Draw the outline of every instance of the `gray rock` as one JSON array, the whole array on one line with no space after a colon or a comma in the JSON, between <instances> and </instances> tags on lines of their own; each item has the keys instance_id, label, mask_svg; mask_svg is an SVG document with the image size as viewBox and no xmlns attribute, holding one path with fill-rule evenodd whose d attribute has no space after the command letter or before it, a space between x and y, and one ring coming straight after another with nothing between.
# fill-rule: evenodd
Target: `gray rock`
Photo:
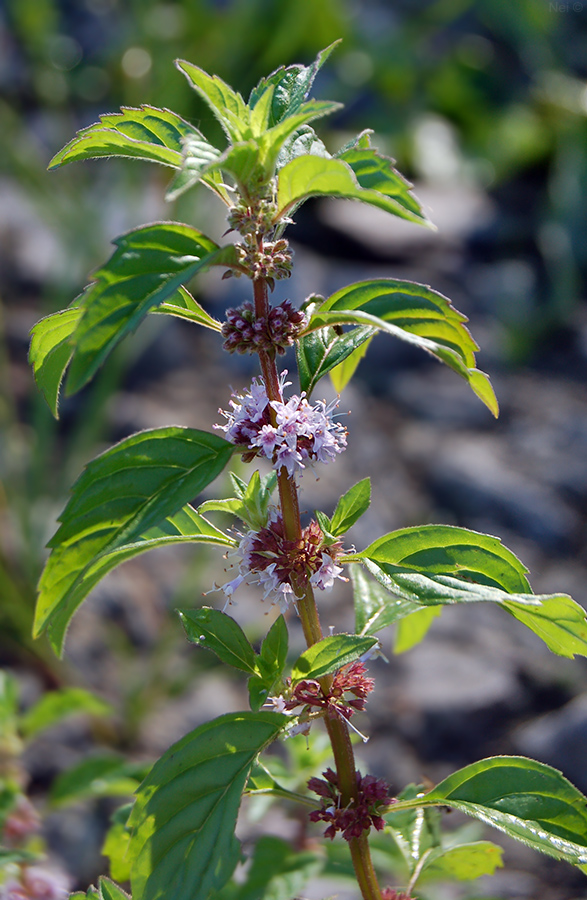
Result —
<instances>
[{"instance_id":1,"label":"gray rock","mask_svg":"<svg viewBox=\"0 0 587 900\"><path fill-rule=\"evenodd\" d=\"M561 709L547 714L517 729L512 736L515 747L522 753L559 768L583 792L587 791L587 693L583 693L568 703Z\"/></svg>"}]
</instances>

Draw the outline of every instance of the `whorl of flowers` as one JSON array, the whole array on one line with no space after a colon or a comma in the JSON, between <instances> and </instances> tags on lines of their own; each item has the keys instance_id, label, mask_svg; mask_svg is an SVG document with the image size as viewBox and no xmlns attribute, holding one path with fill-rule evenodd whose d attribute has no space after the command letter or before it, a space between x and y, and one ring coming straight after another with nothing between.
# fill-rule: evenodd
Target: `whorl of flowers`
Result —
<instances>
[{"instance_id":1,"label":"whorl of flowers","mask_svg":"<svg viewBox=\"0 0 587 900\"><path fill-rule=\"evenodd\" d=\"M21 866L19 878L9 878L0 885L0 900L65 900L69 896L70 878L62 872L47 868L41 865Z\"/></svg>"},{"instance_id":2,"label":"whorl of flowers","mask_svg":"<svg viewBox=\"0 0 587 900\"><path fill-rule=\"evenodd\" d=\"M369 831L372 826L379 830L384 828L385 822L381 815L394 801L390 794L390 789L386 782L371 775L363 776L357 771L357 795L348 805L343 807L337 776L329 767L323 774L325 780L314 777L308 781L308 788L319 795L322 803L321 808L310 812L309 819L314 822L323 821L329 823L324 835L332 839L339 830L347 841Z\"/></svg>"},{"instance_id":3,"label":"whorl of flowers","mask_svg":"<svg viewBox=\"0 0 587 900\"><path fill-rule=\"evenodd\" d=\"M298 334L307 323L308 317L302 312L296 309L288 299L271 308L267 316L256 317L253 304L247 301L237 308L229 308L226 313L226 320L222 326L222 334L225 339L223 346L227 352L250 353L274 349L280 354L284 354L288 347L292 346Z\"/></svg>"},{"instance_id":4,"label":"whorl of flowers","mask_svg":"<svg viewBox=\"0 0 587 900\"><path fill-rule=\"evenodd\" d=\"M317 680L305 679L298 682L291 691L290 696L284 701L283 706L284 711L291 711L301 705L305 707L304 712L321 711L331 718L341 714L347 721L355 712L364 710L367 697L374 687L374 680L366 676L366 667L360 660L341 667L334 675L330 689L326 692ZM352 694L350 699L345 694Z\"/></svg>"},{"instance_id":5,"label":"whorl of flowers","mask_svg":"<svg viewBox=\"0 0 587 900\"><path fill-rule=\"evenodd\" d=\"M329 590L342 571L342 567L335 565L335 559L341 547L339 542L325 546L323 533L315 521L302 531L300 541L291 541L286 538L281 517L275 514L265 527L257 531L250 531L243 536L235 553L241 557L237 576L221 588L230 601L234 592L243 582L260 584L264 591L263 599L270 599L284 610L292 598L309 584L322 590Z\"/></svg>"},{"instance_id":6,"label":"whorl of flowers","mask_svg":"<svg viewBox=\"0 0 587 900\"><path fill-rule=\"evenodd\" d=\"M218 410L227 420L226 424L213 426L225 432L227 440L238 445L245 445L250 458L259 455L271 460L276 471L284 467L290 476L299 475L305 467L305 461L328 463L346 448L346 428L333 421L332 413L338 404L338 400L333 401L327 406L323 400L311 405L303 392L301 396L294 395L287 401L269 401L263 380L254 378L250 387L241 394L233 393L230 403L231 411ZM286 372L282 374L281 389L288 384L283 382Z\"/></svg>"}]
</instances>

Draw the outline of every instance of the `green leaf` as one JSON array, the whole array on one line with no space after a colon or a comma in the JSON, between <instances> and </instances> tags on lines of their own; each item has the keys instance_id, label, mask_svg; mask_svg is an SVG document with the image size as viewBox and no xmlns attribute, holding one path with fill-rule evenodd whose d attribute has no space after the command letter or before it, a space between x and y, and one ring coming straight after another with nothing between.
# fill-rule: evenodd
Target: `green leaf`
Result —
<instances>
[{"instance_id":1,"label":"green leaf","mask_svg":"<svg viewBox=\"0 0 587 900\"><path fill-rule=\"evenodd\" d=\"M236 180L240 194L245 198L253 199L265 185L269 183L275 172L277 162L284 144L292 134L302 126L315 119L331 113L340 107L340 104L321 101L309 101L301 106L299 111L261 134L255 134L251 127L248 139L243 139L234 143L226 149L224 153L208 165L204 172L212 172L217 169L229 174Z\"/></svg>"},{"instance_id":2,"label":"green leaf","mask_svg":"<svg viewBox=\"0 0 587 900\"><path fill-rule=\"evenodd\" d=\"M348 567L353 587L353 597L355 608L355 631L359 634L375 634L383 628L392 625L400 619L422 608L420 604L392 596L387 588L367 576L362 566L353 563Z\"/></svg>"},{"instance_id":3,"label":"green leaf","mask_svg":"<svg viewBox=\"0 0 587 900\"><path fill-rule=\"evenodd\" d=\"M111 880L104 876L100 876L98 882L99 891L101 900L131 900L130 896Z\"/></svg>"},{"instance_id":4,"label":"green leaf","mask_svg":"<svg viewBox=\"0 0 587 900\"><path fill-rule=\"evenodd\" d=\"M257 531L266 526L273 493L277 485L277 473L273 471L261 477L259 472L255 469L246 487L243 497L244 510L246 514L244 520L252 529Z\"/></svg>"},{"instance_id":5,"label":"green leaf","mask_svg":"<svg viewBox=\"0 0 587 900\"><path fill-rule=\"evenodd\" d=\"M130 861L128 856L128 852L130 843L130 832L124 823L120 822L114 822L108 830L101 850L101 854L109 859L109 865L111 877L117 881L121 881L125 882L130 880Z\"/></svg>"},{"instance_id":6,"label":"green leaf","mask_svg":"<svg viewBox=\"0 0 587 900\"><path fill-rule=\"evenodd\" d=\"M151 546L185 539L179 532L187 518L188 528L208 531L201 538L214 543L231 542L192 511L183 511L177 523L168 519L177 515L187 501L195 496L220 473L232 455L233 445L214 435L188 428L170 427L142 432L122 441L91 462L73 487L73 494L60 519L62 524L48 546L53 549L41 577L34 627L35 637L48 627L52 643L57 652L61 651L67 627L73 613L99 578L124 558L148 548L147 543L152 540ZM154 528L163 528L152 539L148 531ZM187 539L201 539L193 533Z\"/></svg>"},{"instance_id":7,"label":"green leaf","mask_svg":"<svg viewBox=\"0 0 587 900\"><path fill-rule=\"evenodd\" d=\"M176 66L186 77L191 85L207 104L220 123L228 138L232 141L246 140L250 133L250 111L240 93L236 92L217 75L210 76L204 71L193 64L183 60L176 60Z\"/></svg>"},{"instance_id":8,"label":"green leaf","mask_svg":"<svg viewBox=\"0 0 587 900\"><path fill-rule=\"evenodd\" d=\"M371 326L427 351L463 377L475 393L494 415L498 415L498 405L488 377L475 367L475 352L478 348L464 324L468 319L455 309L447 298L425 285L393 279L379 279L352 284L336 292L313 311L306 333L328 326L349 324Z\"/></svg>"},{"instance_id":9,"label":"green leaf","mask_svg":"<svg viewBox=\"0 0 587 900\"><path fill-rule=\"evenodd\" d=\"M221 152L199 136L186 136L182 147L183 153L181 167L168 187L165 197L166 201L173 201L187 190L200 181L220 195L221 199L229 204L229 198L226 189L220 186L207 172L208 167L221 156Z\"/></svg>"},{"instance_id":10,"label":"green leaf","mask_svg":"<svg viewBox=\"0 0 587 900\"><path fill-rule=\"evenodd\" d=\"M351 166L342 159L327 158L310 154L296 157L286 164L279 172L278 178L276 222L292 213L304 202L312 196L330 196L342 198L360 200L406 220L420 224L429 224L423 213L413 211L405 206L405 197L400 195L392 196L372 188L363 188ZM389 186L381 177L381 185ZM419 204L414 201L415 206L419 209Z\"/></svg>"},{"instance_id":11,"label":"green leaf","mask_svg":"<svg viewBox=\"0 0 587 900\"><path fill-rule=\"evenodd\" d=\"M442 608L431 606L416 611L398 621L393 648L395 655L408 651L421 642L426 635L434 619L441 614Z\"/></svg>"},{"instance_id":12,"label":"green leaf","mask_svg":"<svg viewBox=\"0 0 587 900\"><path fill-rule=\"evenodd\" d=\"M248 103L250 114L250 124L252 133L256 136L260 135L271 127L271 123L272 113L271 108L275 85L270 84L260 93L253 107Z\"/></svg>"},{"instance_id":13,"label":"green leaf","mask_svg":"<svg viewBox=\"0 0 587 900\"><path fill-rule=\"evenodd\" d=\"M349 570L353 587L355 614L355 629L357 633L364 635L374 634L386 627L393 624L423 608L419 603L391 595L388 588L368 577L362 567L356 564L350 564Z\"/></svg>"},{"instance_id":14,"label":"green leaf","mask_svg":"<svg viewBox=\"0 0 587 900\"><path fill-rule=\"evenodd\" d=\"M280 614L269 630L262 643L260 653L256 661L259 673L249 679L248 685L250 704L253 710L259 709L271 694L277 684L281 682L282 677L287 658L288 646L288 631L284 617Z\"/></svg>"},{"instance_id":15,"label":"green leaf","mask_svg":"<svg viewBox=\"0 0 587 900\"><path fill-rule=\"evenodd\" d=\"M331 526L330 518L325 514L319 510L316 510L315 513L316 519L326 539L326 543L333 543L335 539L330 530Z\"/></svg>"},{"instance_id":16,"label":"green leaf","mask_svg":"<svg viewBox=\"0 0 587 900\"><path fill-rule=\"evenodd\" d=\"M58 418L59 393L64 374L69 364L74 351L72 339L84 311L83 306L74 306L41 319L31 330L31 341L29 355L29 361L33 368L35 380L54 416ZM180 287L168 300L149 311L153 313L161 313L175 316L209 328L217 332L221 331L221 323L210 316L184 287Z\"/></svg>"},{"instance_id":17,"label":"green leaf","mask_svg":"<svg viewBox=\"0 0 587 900\"><path fill-rule=\"evenodd\" d=\"M87 758L61 773L51 784L50 798L52 805L59 806L94 797L117 796L132 796L150 767L144 764L129 763L125 757L111 754L106 755L102 754Z\"/></svg>"},{"instance_id":18,"label":"green leaf","mask_svg":"<svg viewBox=\"0 0 587 900\"><path fill-rule=\"evenodd\" d=\"M94 273L94 281L86 289L79 300L83 312L71 339L73 349L66 389L70 394L80 389L94 374L107 356L122 338L134 330L152 309L170 298L198 272L214 265L229 265L237 260L233 245L221 248L196 229L177 223L156 223L139 228L120 237L114 243L118 247L108 262Z\"/></svg>"},{"instance_id":19,"label":"green leaf","mask_svg":"<svg viewBox=\"0 0 587 900\"><path fill-rule=\"evenodd\" d=\"M462 881L470 881L486 875L493 875L496 869L503 867L502 857L504 849L489 841L476 841L444 849L433 850L426 859L421 872L427 876L435 878L444 878L449 877Z\"/></svg>"},{"instance_id":20,"label":"green leaf","mask_svg":"<svg viewBox=\"0 0 587 900\"><path fill-rule=\"evenodd\" d=\"M340 365L356 351L376 333L377 329L367 326L360 326L341 336L331 327L316 330L301 336L296 345L296 354L300 384L300 389L310 396L319 380Z\"/></svg>"},{"instance_id":21,"label":"green leaf","mask_svg":"<svg viewBox=\"0 0 587 900\"><path fill-rule=\"evenodd\" d=\"M234 546L234 540L216 528L199 514L188 504L178 512L165 518L162 523L149 529L129 542L97 555L83 572L74 590L76 607L86 597L97 583L112 569L136 556L149 550L162 548L168 545L187 542L230 547Z\"/></svg>"},{"instance_id":22,"label":"green leaf","mask_svg":"<svg viewBox=\"0 0 587 900\"><path fill-rule=\"evenodd\" d=\"M342 392L352 378L361 360L365 357L372 339L370 336L365 342L358 346L340 363L333 368L330 373L330 379L334 389L338 394Z\"/></svg>"},{"instance_id":23,"label":"green leaf","mask_svg":"<svg viewBox=\"0 0 587 900\"><path fill-rule=\"evenodd\" d=\"M33 368L35 380L54 416L58 419L58 409L59 393L62 380L73 353L71 338L77 327L84 310L80 307L76 306L43 318L31 329L31 341L29 355L29 361Z\"/></svg>"},{"instance_id":24,"label":"green leaf","mask_svg":"<svg viewBox=\"0 0 587 900\"><path fill-rule=\"evenodd\" d=\"M315 808L315 801L306 794L298 794L286 788L276 780L272 773L262 763L256 763L251 770L246 787L246 793L254 795L262 794L285 798L309 807Z\"/></svg>"},{"instance_id":25,"label":"green leaf","mask_svg":"<svg viewBox=\"0 0 587 900\"><path fill-rule=\"evenodd\" d=\"M371 495L371 483L369 478L365 478L356 484L339 499L330 523L331 534L338 537L344 534L366 511L370 505Z\"/></svg>"},{"instance_id":26,"label":"green leaf","mask_svg":"<svg viewBox=\"0 0 587 900\"><path fill-rule=\"evenodd\" d=\"M231 471L227 474L229 474L229 478L236 496L240 499L244 499L247 492L247 483L242 479L235 473Z\"/></svg>"},{"instance_id":27,"label":"green leaf","mask_svg":"<svg viewBox=\"0 0 587 900\"><path fill-rule=\"evenodd\" d=\"M50 170L72 161L115 156L130 157L159 163L177 168L182 165L182 141L189 137L205 140L200 132L178 115L166 109L159 109L149 106L143 106L139 109L123 107L120 113L102 115L99 122L81 130L65 147L54 156L49 165Z\"/></svg>"},{"instance_id":28,"label":"green leaf","mask_svg":"<svg viewBox=\"0 0 587 900\"><path fill-rule=\"evenodd\" d=\"M286 721L286 717L272 712L227 714L197 728L171 747L158 761L139 789L136 803L129 821L132 832L130 851L132 855L131 873L132 895L143 900L161 900L174 897L188 897L192 900L207 900L211 893L220 890L231 875L238 858L234 829L242 793L257 755L276 738Z\"/></svg>"},{"instance_id":29,"label":"green leaf","mask_svg":"<svg viewBox=\"0 0 587 900\"><path fill-rule=\"evenodd\" d=\"M579 866L587 866L587 798L557 770L542 763L521 757L500 756L479 761L456 772L436 786L432 791L397 805L406 806L449 806L498 829L532 848Z\"/></svg>"},{"instance_id":30,"label":"green leaf","mask_svg":"<svg viewBox=\"0 0 587 900\"><path fill-rule=\"evenodd\" d=\"M270 628L262 643L258 663L259 667L265 674L269 678L273 678L274 681L282 675L286 663L288 650L288 631L286 622L283 615L279 615Z\"/></svg>"},{"instance_id":31,"label":"green leaf","mask_svg":"<svg viewBox=\"0 0 587 900\"><path fill-rule=\"evenodd\" d=\"M571 659L576 654L587 656L587 620L585 610L567 595L510 594L484 584L477 584L442 575L428 576L418 573L411 573L388 564L379 565L366 559L364 564L371 573L387 590L403 599L421 607L487 601L498 603L507 611L537 634L554 653ZM400 618L397 600L391 599L396 621ZM404 615L416 611L412 606Z\"/></svg>"},{"instance_id":32,"label":"green leaf","mask_svg":"<svg viewBox=\"0 0 587 900\"><path fill-rule=\"evenodd\" d=\"M240 486L235 484L237 497L206 501L198 508L201 513L213 511L225 512L236 516L252 529L257 531L266 526L268 518L269 507L277 481L277 476L274 471L262 477L255 469L248 484L241 482ZM234 483L234 474L230 473Z\"/></svg>"},{"instance_id":33,"label":"green leaf","mask_svg":"<svg viewBox=\"0 0 587 900\"><path fill-rule=\"evenodd\" d=\"M93 694L81 688L65 688L48 692L20 718L20 728L25 737L30 738L35 736L42 731L73 715L82 714L101 717L112 715L113 710L111 705Z\"/></svg>"},{"instance_id":34,"label":"green leaf","mask_svg":"<svg viewBox=\"0 0 587 900\"><path fill-rule=\"evenodd\" d=\"M510 593L531 592L526 576L527 569L514 554L505 547L498 538L455 526L441 525L424 525L394 531L376 540L356 557L367 557L379 565L385 563L404 568L406 572L419 572L431 575L454 575L499 588Z\"/></svg>"},{"instance_id":35,"label":"green leaf","mask_svg":"<svg viewBox=\"0 0 587 900\"><path fill-rule=\"evenodd\" d=\"M128 820L134 805L134 801L118 807L110 817L111 824L106 834L101 850L102 855L109 859L110 876L116 881L125 882L130 881L130 857L129 850L131 833L128 827Z\"/></svg>"},{"instance_id":36,"label":"green leaf","mask_svg":"<svg viewBox=\"0 0 587 900\"><path fill-rule=\"evenodd\" d=\"M7 672L0 669L0 733L7 742L9 738L17 744L21 743L18 738L17 731L20 725L18 714L19 702L19 694L16 679Z\"/></svg>"},{"instance_id":37,"label":"green leaf","mask_svg":"<svg viewBox=\"0 0 587 900\"><path fill-rule=\"evenodd\" d=\"M97 891L93 885L90 885L85 893L82 891L77 891L69 894L69 900L102 900L101 895Z\"/></svg>"},{"instance_id":38,"label":"green leaf","mask_svg":"<svg viewBox=\"0 0 587 900\"><path fill-rule=\"evenodd\" d=\"M235 180L240 194L245 200L252 202L253 197L267 181L270 176L265 172L262 162L259 141L251 138L246 141L241 141L229 146L219 158L209 167L209 171L217 171L229 174Z\"/></svg>"},{"instance_id":39,"label":"green leaf","mask_svg":"<svg viewBox=\"0 0 587 900\"><path fill-rule=\"evenodd\" d=\"M275 900L292 900L303 895L306 886L310 880L318 875L323 866L322 858L309 851L299 852L292 850L291 844L278 837L268 835L262 837L257 841L251 864L246 880L239 889L236 895L236 900Z\"/></svg>"},{"instance_id":40,"label":"green leaf","mask_svg":"<svg viewBox=\"0 0 587 900\"><path fill-rule=\"evenodd\" d=\"M304 155L314 155L328 158L332 157L321 139L319 139L314 129L308 125L303 125L290 135L283 144L279 152L276 162L276 170L280 170L289 162L296 157ZM280 231L286 227L287 221L281 224Z\"/></svg>"},{"instance_id":41,"label":"green leaf","mask_svg":"<svg viewBox=\"0 0 587 900\"><path fill-rule=\"evenodd\" d=\"M341 109L341 104L336 102L311 100L300 105L295 113L291 113L283 120L259 136L259 144L261 152L261 157L266 175L270 177L274 174L277 162L286 141L291 137L300 136L299 131L310 122ZM292 150L291 144L288 153L291 156Z\"/></svg>"},{"instance_id":42,"label":"green leaf","mask_svg":"<svg viewBox=\"0 0 587 900\"><path fill-rule=\"evenodd\" d=\"M208 314L189 292L184 287L180 287L178 291L168 300L153 309L152 312L156 314L160 313L173 315L180 318L190 321L208 328L217 332L221 332L222 324Z\"/></svg>"},{"instance_id":43,"label":"green leaf","mask_svg":"<svg viewBox=\"0 0 587 900\"><path fill-rule=\"evenodd\" d=\"M15 865L30 865L45 859L44 853L37 853L27 850L15 848L7 848L0 846L0 874L3 868Z\"/></svg>"},{"instance_id":44,"label":"green leaf","mask_svg":"<svg viewBox=\"0 0 587 900\"><path fill-rule=\"evenodd\" d=\"M513 617L527 626L544 641L551 651L558 655L573 658L575 653L587 657L587 618L584 608L566 595L533 595L538 603L530 605L518 601L518 598L504 598L502 605Z\"/></svg>"},{"instance_id":45,"label":"green leaf","mask_svg":"<svg viewBox=\"0 0 587 900\"><path fill-rule=\"evenodd\" d=\"M246 509L243 502L237 498L226 498L206 501L197 508L200 513L219 512L227 513L237 517L244 521L246 518Z\"/></svg>"},{"instance_id":46,"label":"green leaf","mask_svg":"<svg viewBox=\"0 0 587 900\"><path fill-rule=\"evenodd\" d=\"M319 53L312 66L294 65L286 67L280 67L267 77L262 79L251 92L249 99L249 109L254 110L261 98L266 97L269 89L272 87L270 112L267 121L268 127L277 124L287 117L296 113L307 97L317 73L340 41L335 41Z\"/></svg>"},{"instance_id":47,"label":"green leaf","mask_svg":"<svg viewBox=\"0 0 587 900\"><path fill-rule=\"evenodd\" d=\"M361 188L365 190L375 191L387 197L391 198L405 209L411 221L413 216L423 224L431 225L420 204L411 191L412 186L393 166L393 160L378 153L375 149L354 147L344 151L336 156L350 166Z\"/></svg>"},{"instance_id":48,"label":"green leaf","mask_svg":"<svg viewBox=\"0 0 587 900\"><path fill-rule=\"evenodd\" d=\"M400 853L412 887L425 861L431 853L441 850L440 812L433 808L416 808L398 809L395 803L384 816L386 823L386 835L392 838ZM411 784L405 787L398 796L397 801L413 800L421 794L421 787Z\"/></svg>"},{"instance_id":49,"label":"green leaf","mask_svg":"<svg viewBox=\"0 0 587 900\"><path fill-rule=\"evenodd\" d=\"M220 660L250 674L257 674L257 669L255 653L245 634L234 619L221 611L207 607L197 609L181 609L177 610L188 638L191 642L204 647L215 653Z\"/></svg>"},{"instance_id":50,"label":"green leaf","mask_svg":"<svg viewBox=\"0 0 587 900\"><path fill-rule=\"evenodd\" d=\"M339 634L327 637L313 645L301 654L294 665L291 674L292 686L304 679L318 679L341 668L363 656L377 645L377 639L370 636L364 636L344 634Z\"/></svg>"}]
</instances>

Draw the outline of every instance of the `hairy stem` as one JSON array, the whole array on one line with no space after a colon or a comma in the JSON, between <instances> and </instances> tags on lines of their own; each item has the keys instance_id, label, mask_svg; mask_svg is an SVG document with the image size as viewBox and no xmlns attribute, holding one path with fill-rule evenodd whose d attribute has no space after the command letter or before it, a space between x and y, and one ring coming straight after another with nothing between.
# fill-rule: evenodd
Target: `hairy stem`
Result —
<instances>
[{"instance_id":1,"label":"hairy stem","mask_svg":"<svg viewBox=\"0 0 587 900\"><path fill-rule=\"evenodd\" d=\"M356 798L357 786L355 759L348 728L343 719L325 719L332 747L342 802L346 805ZM366 831L358 838L354 838L349 842L351 855L357 878L364 900L381 900L381 892L373 866ZM287 539L292 541L300 539L302 532L300 517L297 486L294 479L288 475L286 468L282 467L278 473L278 486L282 518ZM312 588L308 583L298 597L297 607L308 648L321 640L323 636ZM269 400L283 400L274 354L264 351L259 351L260 366ZM268 285L264 279L253 279L255 313L257 317L269 315ZM326 692L331 688L332 676L327 676L319 681ZM259 246L262 250L262 237L259 235Z\"/></svg>"}]
</instances>

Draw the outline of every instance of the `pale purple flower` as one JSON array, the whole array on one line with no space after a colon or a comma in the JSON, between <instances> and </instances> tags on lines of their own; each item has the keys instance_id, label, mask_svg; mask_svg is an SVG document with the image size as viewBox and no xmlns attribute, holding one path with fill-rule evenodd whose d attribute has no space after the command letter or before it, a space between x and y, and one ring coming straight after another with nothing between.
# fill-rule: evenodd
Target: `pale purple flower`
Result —
<instances>
[{"instance_id":1,"label":"pale purple flower","mask_svg":"<svg viewBox=\"0 0 587 900\"><path fill-rule=\"evenodd\" d=\"M252 453L268 458L277 470L285 467L289 477L298 475L304 470L306 461L328 463L346 448L346 429L334 421L333 412L338 404L338 399L327 406L323 400L310 405L305 395L294 395L286 401L268 401L264 383L254 378L250 388L239 394L234 394L230 402L231 411L221 411L227 421L225 425L214 426L225 432L227 440L237 444L246 445ZM280 378L281 390L289 383L284 380L287 373L283 372Z\"/></svg>"},{"instance_id":2,"label":"pale purple flower","mask_svg":"<svg viewBox=\"0 0 587 900\"><path fill-rule=\"evenodd\" d=\"M318 570L311 576L310 581L311 585L325 591L329 591L333 586L335 578L345 579L341 577L342 567L336 565L332 557L323 551L322 556L322 564Z\"/></svg>"},{"instance_id":3,"label":"pale purple flower","mask_svg":"<svg viewBox=\"0 0 587 900\"><path fill-rule=\"evenodd\" d=\"M270 425L264 424L252 442L253 446L259 447L264 455L270 459L273 454L274 450L279 441L280 437L277 429Z\"/></svg>"},{"instance_id":4,"label":"pale purple flower","mask_svg":"<svg viewBox=\"0 0 587 900\"><path fill-rule=\"evenodd\" d=\"M286 440L277 450L275 455L274 468L278 470L283 467L285 467L289 476L291 477L297 474L305 468L302 461L303 456L295 447L291 447Z\"/></svg>"}]
</instances>

